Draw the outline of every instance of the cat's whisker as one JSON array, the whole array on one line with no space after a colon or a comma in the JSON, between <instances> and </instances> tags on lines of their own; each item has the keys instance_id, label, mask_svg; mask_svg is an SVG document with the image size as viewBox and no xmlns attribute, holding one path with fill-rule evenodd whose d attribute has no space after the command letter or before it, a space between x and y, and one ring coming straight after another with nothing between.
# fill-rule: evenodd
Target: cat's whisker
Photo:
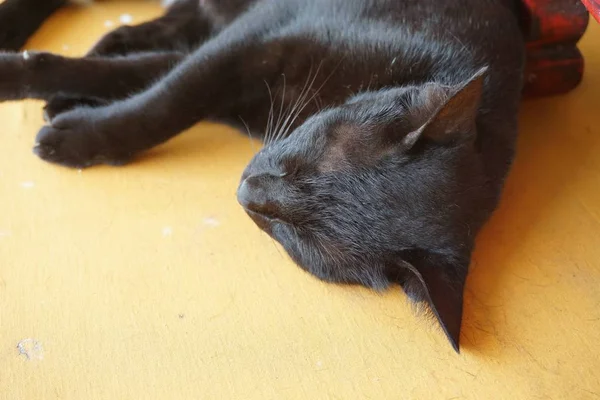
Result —
<instances>
[{"instance_id":1,"label":"cat's whisker","mask_svg":"<svg viewBox=\"0 0 600 400\"><path fill-rule=\"evenodd\" d=\"M322 111L323 107L323 105L320 97L316 97L315 100L316 106L319 112Z\"/></svg>"},{"instance_id":2,"label":"cat's whisker","mask_svg":"<svg viewBox=\"0 0 600 400\"><path fill-rule=\"evenodd\" d=\"M244 125L247 131L248 137L249 135L249 140L252 151L255 153L259 150L257 148L255 145L254 140L251 133L250 129L248 125L241 116L238 116Z\"/></svg>"},{"instance_id":3,"label":"cat's whisker","mask_svg":"<svg viewBox=\"0 0 600 400\"><path fill-rule=\"evenodd\" d=\"M312 73L313 64L311 63L308 76L302 89L295 103L290 103L284 112L279 113L282 119L284 115L289 115L295 108L299 102L310 80ZM285 125L285 120L281 119L280 121L279 118L276 126L275 131L277 132L276 136L276 140L280 139L281 134L279 134L283 131L281 123L282 121Z\"/></svg>"},{"instance_id":4,"label":"cat's whisker","mask_svg":"<svg viewBox=\"0 0 600 400\"><path fill-rule=\"evenodd\" d=\"M269 115L267 119L267 123L265 135L264 139L264 143L268 146L271 139L270 140L272 133L273 135L273 120L274 116L273 112L275 105L273 101L273 93L272 93L268 83L265 81L266 86L267 84L267 89L269 92L269 100L270 104L269 111Z\"/></svg>"},{"instance_id":5,"label":"cat's whisker","mask_svg":"<svg viewBox=\"0 0 600 400\"><path fill-rule=\"evenodd\" d=\"M295 120L297 117L297 110L306 107L304 103L311 89L315 82L323 62L322 60L316 70L314 76L311 80L311 75L312 67L309 73L305 84L297 100L292 108L289 112L287 117L284 122L277 135L277 138L283 137L289 132L290 122L291 117Z\"/></svg>"},{"instance_id":6,"label":"cat's whisker","mask_svg":"<svg viewBox=\"0 0 600 400\"><path fill-rule=\"evenodd\" d=\"M279 113L275 127L275 132L278 132L281 120L283 117L284 111L283 113L283 108L285 99L286 83L286 76L282 72L283 80L282 98L281 100L280 109ZM273 142L275 142L277 138L274 138Z\"/></svg>"},{"instance_id":7,"label":"cat's whisker","mask_svg":"<svg viewBox=\"0 0 600 400\"><path fill-rule=\"evenodd\" d=\"M323 82L316 90L312 97L308 99L304 105L300 108L292 120L289 125L288 130L289 131L298 117L305 108L312 100L317 98L318 95L339 67L344 59L346 57L342 57L338 63L333 69L331 73L327 76ZM290 132L286 132L285 135L286 135ZM322 61L320 65L322 65Z\"/></svg>"},{"instance_id":8,"label":"cat's whisker","mask_svg":"<svg viewBox=\"0 0 600 400\"><path fill-rule=\"evenodd\" d=\"M278 253L282 259L286 259L285 258L281 252L278 246L276 241L272 238L269 236L273 245Z\"/></svg>"},{"instance_id":9,"label":"cat's whisker","mask_svg":"<svg viewBox=\"0 0 600 400\"><path fill-rule=\"evenodd\" d=\"M458 37L453 33L450 30L446 29L446 32L454 38L462 47L464 51L468 53L472 58L473 56L473 55L472 51L468 49L466 45L461 41L459 37Z\"/></svg>"},{"instance_id":10,"label":"cat's whisker","mask_svg":"<svg viewBox=\"0 0 600 400\"><path fill-rule=\"evenodd\" d=\"M307 99L306 96L307 97L309 92L308 90L305 96L305 97L303 97L301 105L297 108L293 114L294 115L290 114L291 120L284 131L283 129L281 135L283 136L287 136L294 125L294 123L312 99L314 99L317 92L316 91L314 95Z\"/></svg>"},{"instance_id":11,"label":"cat's whisker","mask_svg":"<svg viewBox=\"0 0 600 400\"><path fill-rule=\"evenodd\" d=\"M274 104L273 99L272 92L268 83L266 80L263 80L267 88L269 94L270 104L271 104L267 121L267 125L265 129L266 130L264 138L264 142L268 147L269 143L269 138L271 134L272 129L273 113Z\"/></svg>"},{"instance_id":12,"label":"cat's whisker","mask_svg":"<svg viewBox=\"0 0 600 400\"><path fill-rule=\"evenodd\" d=\"M316 90L314 93L297 112L296 114L290 123L288 129L288 131L290 130L296 120L300 115L305 108L313 99L317 100L320 92L336 71L338 69L345 57L342 57L338 63L331 72L325 79L322 83ZM285 134L286 136L289 132L286 132ZM319 107L318 102L317 103L317 107Z\"/></svg>"}]
</instances>

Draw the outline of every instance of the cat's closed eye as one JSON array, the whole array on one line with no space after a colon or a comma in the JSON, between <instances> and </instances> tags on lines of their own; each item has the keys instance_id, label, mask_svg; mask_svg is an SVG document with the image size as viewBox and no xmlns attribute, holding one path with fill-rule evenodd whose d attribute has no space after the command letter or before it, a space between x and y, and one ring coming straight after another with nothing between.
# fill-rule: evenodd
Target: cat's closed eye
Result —
<instances>
[{"instance_id":1,"label":"cat's closed eye","mask_svg":"<svg viewBox=\"0 0 600 400\"><path fill-rule=\"evenodd\" d=\"M294 157L288 157L281 161L280 166L281 170L280 177L289 180L293 179L297 177L301 171L302 166L300 158Z\"/></svg>"}]
</instances>

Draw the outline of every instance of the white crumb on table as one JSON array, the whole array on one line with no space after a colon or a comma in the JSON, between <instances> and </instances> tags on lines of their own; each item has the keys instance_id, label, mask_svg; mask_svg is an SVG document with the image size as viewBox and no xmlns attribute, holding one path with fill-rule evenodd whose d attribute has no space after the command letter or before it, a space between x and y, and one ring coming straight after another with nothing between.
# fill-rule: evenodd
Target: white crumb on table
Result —
<instances>
[{"instance_id":1,"label":"white crumb on table","mask_svg":"<svg viewBox=\"0 0 600 400\"><path fill-rule=\"evenodd\" d=\"M213 217L209 217L204 219L203 223L208 226L212 227L216 227L220 225L220 221Z\"/></svg>"},{"instance_id":2,"label":"white crumb on table","mask_svg":"<svg viewBox=\"0 0 600 400\"><path fill-rule=\"evenodd\" d=\"M25 182L21 182L20 185L22 188L29 189L33 188L35 185L35 183L31 181L23 181Z\"/></svg>"},{"instance_id":3,"label":"white crumb on table","mask_svg":"<svg viewBox=\"0 0 600 400\"><path fill-rule=\"evenodd\" d=\"M106 28L110 28L114 26L114 22L110 20L106 20L105 22L104 20L104 25Z\"/></svg>"},{"instance_id":4,"label":"white crumb on table","mask_svg":"<svg viewBox=\"0 0 600 400\"><path fill-rule=\"evenodd\" d=\"M123 24L129 24L133 21L133 17L129 14L122 14L119 18L120 22Z\"/></svg>"},{"instance_id":5,"label":"white crumb on table","mask_svg":"<svg viewBox=\"0 0 600 400\"><path fill-rule=\"evenodd\" d=\"M173 232L173 231L172 227L168 226L167 226L162 229L162 234L165 238L166 237L172 236Z\"/></svg>"}]
</instances>

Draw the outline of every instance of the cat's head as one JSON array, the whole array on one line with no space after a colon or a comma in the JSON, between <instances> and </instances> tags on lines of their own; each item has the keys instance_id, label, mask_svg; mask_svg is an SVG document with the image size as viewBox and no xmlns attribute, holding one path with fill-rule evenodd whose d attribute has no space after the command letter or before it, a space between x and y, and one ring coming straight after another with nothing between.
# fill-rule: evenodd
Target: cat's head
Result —
<instances>
[{"instance_id":1,"label":"cat's head","mask_svg":"<svg viewBox=\"0 0 600 400\"><path fill-rule=\"evenodd\" d=\"M357 283L381 290L393 282L400 283L413 299L428 302L457 351L462 313L462 294L475 235L493 208L494 196L490 191L476 147L476 120L485 73L484 69L457 86L445 86L434 83L365 93L354 97L342 106L322 112L310 118L286 138L265 147L256 155L244 172L238 192L238 200L256 224L281 244L298 265L324 280L345 283Z\"/></svg>"}]
</instances>

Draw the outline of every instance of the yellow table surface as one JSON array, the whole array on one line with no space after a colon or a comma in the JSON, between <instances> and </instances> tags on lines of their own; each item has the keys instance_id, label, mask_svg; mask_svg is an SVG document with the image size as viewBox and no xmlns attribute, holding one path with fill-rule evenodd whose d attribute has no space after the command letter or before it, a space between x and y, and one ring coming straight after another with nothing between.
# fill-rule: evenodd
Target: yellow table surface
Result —
<instances>
[{"instance_id":1,"label":"yellow table surface","mask_svg":"<svg viewBox=\"0 0 600 400\"><path fill-rule=\"evenodd\" d=\"M583 85L566 96L527 102L523 105L519 154L507 186L502 205L480 237L466 291L461 355L455 354L434 321L416 317L398 287L380 295L357 287L342 287L323 283L298 269L275 243L258 230L238 205L234 195L241 172L259 145L228 128L203 123L124 168L98 167L79 172L46 164L30 153L35 134L42 124L40 102L0 104L0 400L79 399L591 399L600 398L600 73L600 28L593 22L580 46L588 61ZM29 42L29 49L46 49L69 55L82 54L110 25L117 26L123 13L139 22L161 13L157 3L120 1L61 11Z\"/></svg>"}]
</instances>

